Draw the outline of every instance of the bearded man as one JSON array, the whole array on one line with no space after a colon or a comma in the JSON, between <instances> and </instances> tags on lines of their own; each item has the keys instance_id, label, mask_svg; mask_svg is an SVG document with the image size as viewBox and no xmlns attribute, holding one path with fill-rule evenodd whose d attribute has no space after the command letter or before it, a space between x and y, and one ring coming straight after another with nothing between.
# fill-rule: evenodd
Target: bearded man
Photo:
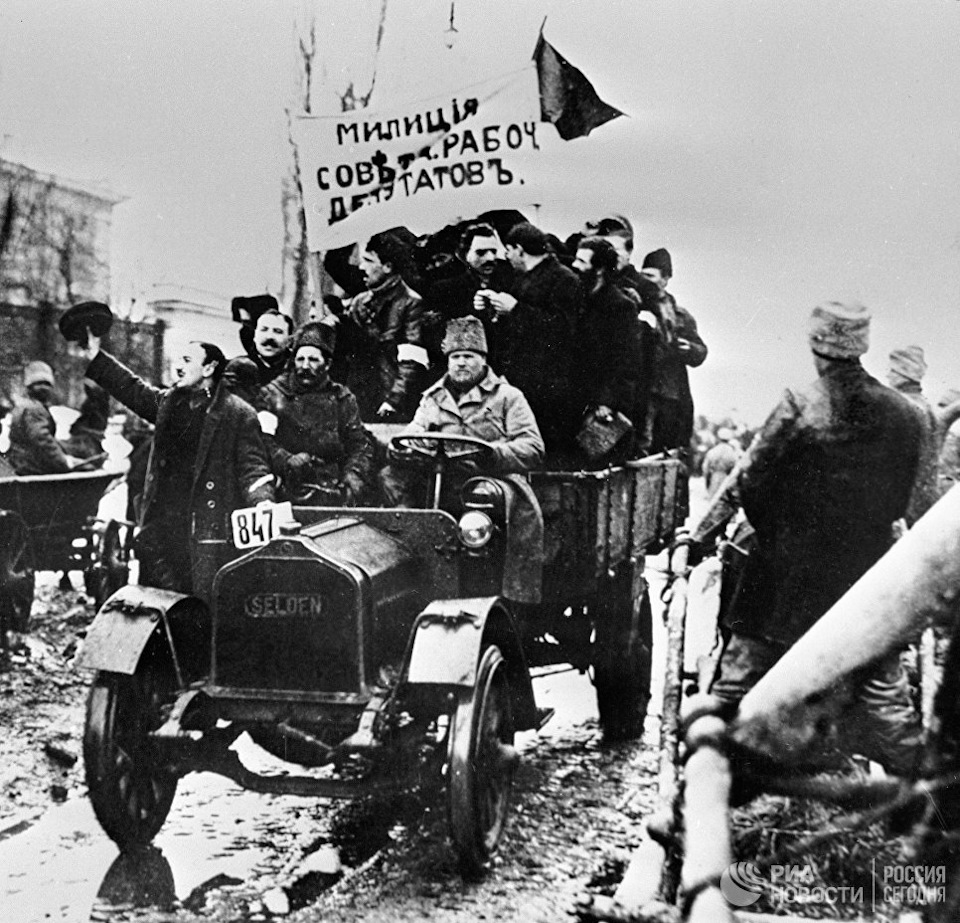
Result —
<instances>
[{"instance_id":1,"label":"bearded man","mask_svg":"<svg viewBox=\"0 0 960 923\"><path fill-rule=\"evenodd\" d=\"M449 321L442 346L448 365L447 374L424 393L413 420L404 431L404 435L439 433L470 436L486 441L493 448L493 463L486 473L502 476L507 495L508 543L503 594L518 602L539 602L543 548L543 515L528 483L517 475L541 465L544 455L544 445L536 419L523 393L491 370L486 361L487 342L480 319L470 316ZM381 483L389 506L421 507L427 484L426 474L390 464L381 471ZM464 469L448 472L441 502L445 508L451 505L465 479L481 472L469 461Z\"/></svg>"},{"instance_id":2,"label":"bearded man","mask_svg":"<svg viewBox=\"0 0 960 923\"><path fill-rule=\"evenodd\" d=\"M581 376L581 392L586 410L595 409L601 419L611 420L617 411L632 420L641 372L641 331L634 302L613 283L619 262L616 250L607 240L597 237L586 237L579 242L573 267L580 277L585 293L585 309L579 325L577 366Z\"/></svg>"},{"instance_id":3,"label":"bearded man","mask_svg":"<svg viewBox=\"0 0 960 923\"><path fill-rule=\"evenodd\" d=\"M293 362L284 375L276 379L260 391L256 403L261 426L266 436L273 469L281 478L287 495L297 495L307 482L321 487L320 501L334 505L353 505L361 501L369 484L373 460L373 445L360 419L356 398L345 386L330 380L329 365L334 352L336 332L332 326L319 322L308 322L295 334L292 347Z\"/></svg>"}]
</instances>

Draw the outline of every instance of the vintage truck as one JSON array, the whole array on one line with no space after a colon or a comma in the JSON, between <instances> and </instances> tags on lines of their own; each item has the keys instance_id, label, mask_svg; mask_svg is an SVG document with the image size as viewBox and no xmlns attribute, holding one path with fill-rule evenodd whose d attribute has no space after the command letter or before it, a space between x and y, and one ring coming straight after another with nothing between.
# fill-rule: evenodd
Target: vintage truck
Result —
<instances>
[{"instance_id":1,"label":"vintage truck","mask_svg":"<svg viewBox=\"0 0 960 923\"><path fill-rule=\"evenodd\" d=\"M465 874L478 874L495 850L507 818L517 755L514 732L540 727L547 716L535 703L530 667L566 663L592 672L603 731L614 739L640 736L650 685L651 613L644 573L645 556L671 537L682 507L686 469L675 459L655 458L597 471L542 471L529 475L545 519L543 602L520 608L499 593L507 546L503 483L492 477L472 476L460 489L460 510L293 506L279 528L263 521L273 507L235 513L235 541L254 546L218 570L209 600L131 584L105 601L87 635L78 663L96 671L89 695L83 749L90 797L101 826L124 849L149 842L165 821L180 778L193 771L215 771L253 790L338 798L359 796L379 787L441 781L451 841ZM439 486L450 465L490 450L480 441L429 434L419 439ZM230 747L243 732L276 757L324 770L297 775L253 773Z\"/></svg>"}]
</instances>

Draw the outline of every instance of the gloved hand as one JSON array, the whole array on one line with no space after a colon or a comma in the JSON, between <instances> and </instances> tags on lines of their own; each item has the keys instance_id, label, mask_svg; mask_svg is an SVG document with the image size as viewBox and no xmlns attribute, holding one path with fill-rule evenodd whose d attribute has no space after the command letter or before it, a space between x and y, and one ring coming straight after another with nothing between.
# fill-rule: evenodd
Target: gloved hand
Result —
<instances>
[{"instance_id":1,"label":"gloved hand","mask_svg":"<svg viewBox=\"0 0 960 923\"><path fill-rule=\"evenodd\" d=\"M313 475L313 457L307 453L297 453L289 457L284 464L283 477L288 486L292 488L298 488Z\"/></svg>"}]
</instances>

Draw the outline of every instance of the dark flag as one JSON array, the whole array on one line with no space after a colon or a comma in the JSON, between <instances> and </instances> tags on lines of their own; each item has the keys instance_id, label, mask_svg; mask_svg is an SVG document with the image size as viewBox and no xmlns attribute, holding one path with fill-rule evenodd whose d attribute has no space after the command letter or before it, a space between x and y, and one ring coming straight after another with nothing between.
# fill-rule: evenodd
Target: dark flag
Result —
<instances>
[{"instance_id":1,"label":"dark flag","mask_svg":"<svg viewBox=\"0 0 960 923\"><path fill-rule=\"evenodd\" d=\"M590 82L579 69L573 66L548 43L541 33L533 56L538 70L541 111L541 120L554 123L561 138L567 140L588 135L590 131L623 113L600 99Z\"/></svg>"}]
</instances>

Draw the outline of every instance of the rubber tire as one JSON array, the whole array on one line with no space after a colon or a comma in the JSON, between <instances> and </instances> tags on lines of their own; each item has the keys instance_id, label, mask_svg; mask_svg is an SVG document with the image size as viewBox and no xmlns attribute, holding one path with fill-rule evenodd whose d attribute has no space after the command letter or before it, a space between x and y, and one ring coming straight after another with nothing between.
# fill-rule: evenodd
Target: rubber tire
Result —
<instances>
[{"instance_id":1,"label":"rubber tire","mask_svg":"<svg viewBox=\"0 0 960 923\"><path fill-rule=\"evenodd\" d=\"M161 828L169 812L177 787L178 777L157 763L157 756L147 734L161 724L160 706L172 697L175 685L171 670L156 666L139 667L134 675L98 672L88 695L83 744L86 783L95 814L105 832L123 850L147 845Z\"/></svg>"},{"instance_id":2,"label":"rubber tire","mask_svg":"<svg viewBox=\"0 0 960 923\"><path fill-rule=\"evenodd\" d=\"M593 683L595 687L600 724L606 741L618 742L642 738L650 694L652 659L652 610L646 585L640 578L635 588L630 570L615 579L609 593L599 600L595 631Z\"/></svg>"},{"instance_id":3,"label":"rubber tire","mask_svg":"<svg viewBox=\"0 0 960 923\"><path fill-rule=\"evenodd\" d=\"M462 690L451 718L448 745L447 790L447 817L450 838L464 876L470 878L479 876L497 848L507 821L517 759L513 749L514 731L507 663L497 646L491 644L482 653L473 690Z\"/></svg>"}]
</instances>

